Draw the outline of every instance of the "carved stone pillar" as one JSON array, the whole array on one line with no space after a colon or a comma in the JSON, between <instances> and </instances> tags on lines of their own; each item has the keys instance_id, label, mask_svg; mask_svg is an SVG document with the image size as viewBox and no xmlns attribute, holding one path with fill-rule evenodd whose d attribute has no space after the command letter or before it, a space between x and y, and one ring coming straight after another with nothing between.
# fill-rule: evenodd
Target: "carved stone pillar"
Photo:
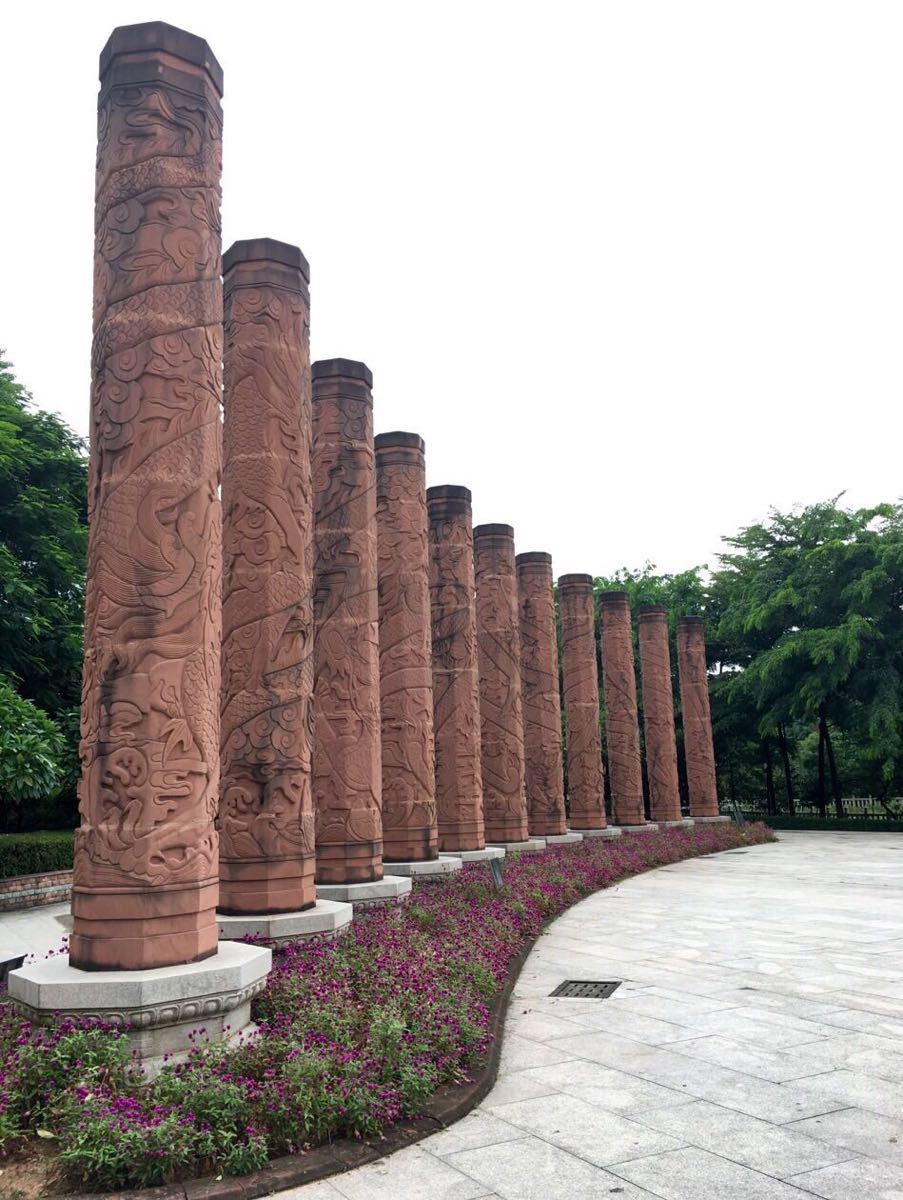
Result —
<instances>
[{"instance_id":1,"label":"carved stone pillar","mask_svg":"<svg viewBox=\"0 0 903 1200\"><path fill-rule=\"evenodd\" d=\"M157 22L116 29L101 54L95 220L95 266L88 558L81 744L80 828L76 836L70 964L85 970L125 970L191 963L217 951L218 848L214 822L218 802L221 587L220 431L222 300L220 270L221 68L204 40Z\"/></svg>"},{"instance_id":2,"label":"carved stone pillar","mask_svg":"<svg viewBox=\"0 0 903 1200\"><path fill-rule=\"evenodd\" d=\"M684 743L690 810L690 815L695 818L710 818L719 816L719 812L710 708L703 619L699 617L681 617L677 623L677 646Z\"/></svg>"},{"instance_id":3,"label":"carved stone pillar","mask_svg":"<svg viewBox=\"0 0 903 1200\"><path fill-rule=\"evenodd\" d=\"M388 862L420 862L436 859L438 843L435 789L428 527L426 504L424 442L416 433L393 432L376 436L376 510L378 545L380 684L382 739L382 791L383 859Z\"/></svg>"},{"instance_id":4,"label":"carved stone pillar","mask_svg":"<svg viewBox=\"0 0 903 1200\"><path fill-rule=\"evenodd\" d=\"M599 695L596 650L592 575L568 574L558 580L561 630L563 689L567 734L569 825L576 830L604 829L606 825L601 739L599 720Z\"/></svg>"},{"instance_id":5,"label":"carved stone pillar","mask_svg":"<svg viewBox=\"0 0 903 1200\"><path fill-rule=\"evenodd\" d=\"M220 911L229 914L296 912L315 904L314 818L311 794L311 738L313 673L311 423L308 265L299 248L267 239L236 242L224 256L225 356L223 502L223 677L221 718Z\"/></svg>"},{"instance_id":6,"label":"carved stone pillar","mask_svg":"<svg viewBox=\"0 0 903 1200\"><path fill-rule=\"evenodd\" d=\"M426 490L429 525L435 758L439 848L445 852L480 851L485 847L481 762L479 696L471 494L466 487L447 485Z\"/></svg>"},{"instance_id":7,"label":"carved stone pillar","mask_svg":"<svg viewBox=\"0 0 903 1200\"><path fill-rule=\"evenodd\" d=\"M601 614L601 639L606 732L614 823L623 826L639 826L645 823L635 672L629 599L626 592L615 591L602 594L600 602Z\"/></svg>"},{"instance_id":8,"label":"carved stone pillar","mask_svg":"<svg viewBox=\"0 0 903 1200\"><path fill-rule=\"evenodd\" d=\"M518 586L522 689L524 724L525 771L529 832L531 836L563 835L567 832L563 777L558 660L551 555L538 552L519 554L516 559Z\"/></svg>"},{"instance_id":9,"label":"carved stone pillar","mask_svg":"<svg viewBox=\"0 0 903 1200\"><path fill-rule=\"evenodd\" d=\"M486 524L474 529L474 554L477 597L477 623L484 817L486 837L489 842L516 843L529 839L525 787L524 741L519 645L517 584L513 529L508 525Z\"/></svg>"},{"instance_id":10,"label":"carved stone pillar","mask_svg":"<svg viewBox=\"0 0 903 1200\"><path fill-rule=\"evenodd\" d=\"M315 660L313 786L316 817L317 882L325 884L354 884L382 879L381 777L375 473L372 425L372 374L363 363L339 359L313 363L313 430L312 453L315 517Z\"/></svg>"},{"instance_id":11,"label":"carved stone pillar","mask_svg":"<svg viewBox=\"0 0 903 1200\"><path fill-rule=\"evenodd\" d=\"M652 820L664 822L674 822L681 820L667 609L659 605L646 605L638 608L638 631L641 666L646 758Z\"/></svg>"}]
</instances>

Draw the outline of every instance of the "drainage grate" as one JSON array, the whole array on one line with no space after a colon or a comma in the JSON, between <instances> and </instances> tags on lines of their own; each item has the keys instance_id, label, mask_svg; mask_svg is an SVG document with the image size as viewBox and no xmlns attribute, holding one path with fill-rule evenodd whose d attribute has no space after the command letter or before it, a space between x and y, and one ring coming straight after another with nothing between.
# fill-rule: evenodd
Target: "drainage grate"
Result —
<instances>
[{"instance_id":1,"label":"drainage grate","mask_svg":"<svg viewBox=\"0 0 903 1200\"><path fill-rule=\"evenodd\" d=\"M549 995L559 997L597 998L601 999L608 998L620 985L620 981L603 981L565 980Z\"/></svg>"}]
</instances>

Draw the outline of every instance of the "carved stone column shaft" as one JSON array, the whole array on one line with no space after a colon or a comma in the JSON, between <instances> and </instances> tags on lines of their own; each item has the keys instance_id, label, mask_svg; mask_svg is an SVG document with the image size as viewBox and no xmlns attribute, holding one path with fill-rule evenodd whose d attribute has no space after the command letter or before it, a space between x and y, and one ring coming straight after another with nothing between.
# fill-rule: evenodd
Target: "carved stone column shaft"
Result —
<instances>
[{"instance_id":1,"label":"carved stone column shaft","mask_svg":"<svg viewBox=\"0 0 903 1200\"><path fill-rule=\"evenodd\" d=\"M474 553L477 596L477 617L484 814L486 837L489 842L518 842L528 840L528 826L525 789L524 743L519 644L517 584L513 529L508 525L488 524L474 529Z\"/></svg>"},{"instance_id":2,"label":"carved stone column shaft","mask_svg":"<svg viewBox=\"0 0 903 1200\"><path fill-rule=\"evenodd\" d=\"M426 504L424 442L417 434L398 432L378 435L375 440L376 463L379 599L380 684L382 740L382 817L385 861L414 862L436 859L438 846L435 789L428 527Z\"/></svg>"},{"instance_id":3,"label":"carved stone column shaft","mask_svg":"<svg viewBox=\"0 0 903 1200\"><path fill-rule=\"evenodd\" d=\"M551 558L547 553L520 553L516 559L518 586L522 689L524 722L525 772L529 830L530 836L561 835L567 832L563 777L558 659Z\"/></svg>"},{"instance_id":4,"label":"carved stone column shaft","mask_svg":"<svg viewBox=\"0 0 903 1200\"><path fill-rule=\"evenodd\" d=\"M641 667L646 759L652 820L658 822L678 821L681 816L667 611L664 606L648 605L638 609L638 631Z\"/></svg>"},{"instance_id":5,"label":"carved stone column shaft","mask_svg":"<svg viewBox=\"0 0 903 1200\"><path fill-rule=\"evenodd\" d=\"M604 784L599 716L599 693L596 650L592 575L568 574L558 580L561 629L563 690L567 735L569 825L576 830L605 828Z\"/></svg>"},{"instance_id":6,"label":"carved stone column shaft","mask_svg":"<svg viewBox=\"0 0 903 1200\"><path fill-rule=\"evenodd\" d=\"M223 504L224 524L222 759L220 818L220 912L232 914L295 912L315 904L315 859L311 772L313 662L311 428L308 265L298 248L268 239L234 243L224 258L225 355Z\"/></svg>"},{"instance_id":7,"label":"carved stone column shaft","mask_svg":"<svg viewBox=\"0 0 903 1200\"><path fill-rule=\"evenodd\" d=\"M632 826L645 824L635 671L629 598L626 592L607 592L601 596L601 636L606 733L614 824Z\"/></svg>"},{"instance_id":8,"label":"carved stone column shaft","mask_svg":"<svg viewBox=\"0 0 903 1200\"><path fill-rule=\"evenodd\" d=\"M427 489L430 551L430 577L436 789L439 847L443 852L482 850L485 845L483 807L473 541L470 491L463 487L448 485Z\"/></svg>"},{"instance_id":9,"label":"carved stone column shaft","mask_svg":"<svg viewBox=\"0 0 903 1200\"><path fill-rule=\"evenodd\" d=\"M215 953L217 942L218 849L214 821L218 802L221 585L220 432L222 293L220 278L221 68L204 40L157 22L115 29L101 55L95 218L95 264L88 556L81 742L80 828L76 836L70 963L82 969L132 969L189 963Z\"/></svg>"},{"instance_id":10,"label":"carved stone column shaft","mask_svg":"<svg viewBox=\"0 0 903 1200\"><path fill-rule=\"evenodd\" d=\"M692 817L718 817L719 811L710 708L704 629L702 617L681 617L677 623L677 646L684 743L690 811Z\"/></svg>"},{"instance_id":11,"label":"carved stone column shaft","mask_svg":"<svg viewBox=\"0 0 903 1200\"><path fill-rule=\"evenodd\" d=\"M317 881L326 885L366 882L382 879L381 777L375 473L372 425L371 373L364 364L343 359L314 362L312 459L315 505L315 667L313 784L316 819Z\"/></svg>"}]
</instances>

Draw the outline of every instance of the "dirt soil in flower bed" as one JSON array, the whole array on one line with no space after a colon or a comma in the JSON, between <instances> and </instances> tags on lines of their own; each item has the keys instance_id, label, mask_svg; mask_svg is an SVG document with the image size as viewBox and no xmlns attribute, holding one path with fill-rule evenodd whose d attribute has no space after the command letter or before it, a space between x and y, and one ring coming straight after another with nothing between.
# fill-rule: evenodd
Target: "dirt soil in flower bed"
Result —
<instances>
[{"instance_id":1,"label":"dirt soil in flower bed","mask_svg":"<svg viewBox=\"0 0 903 1200\"><path fill-rule=\"evenodd\" d=\"M437 882L416 882L408 905L366 911L341 939L288 947L276 954L267 988L253 1005L260 1036L228 1049L207 1041L200 1030L188 1061L168 1066L149 1084L130 1060L124 1039L105 1025L70 1022L56 1029L37 1028L0 1003L0 1194L6 1200L129 1193L131 1200L247 1200L353 1168L420 1139L460 1118L483 1098L495 1081L507 998L533 943L549 920L593 892L660 865L774 838L763 825L718 824L549 848L540 854L506 859L504 890L496 891L487 864L476 864Z\"/></svg>"}]
</instances>

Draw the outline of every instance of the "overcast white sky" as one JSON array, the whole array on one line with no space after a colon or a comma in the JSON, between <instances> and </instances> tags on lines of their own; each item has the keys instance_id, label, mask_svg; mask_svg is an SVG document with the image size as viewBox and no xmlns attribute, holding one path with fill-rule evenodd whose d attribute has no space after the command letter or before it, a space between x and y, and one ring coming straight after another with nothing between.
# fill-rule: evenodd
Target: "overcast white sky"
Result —
<instances>
[{"instance_id":1,"label":"overcast white sky","mask_svg":"<svg viewBox=\"0 0 903 1200\"><path fill-rule=\"evenodd\" d=\"M551 550L556 571L608 572L649 559L666 571L714 560L720 538L768 511L846 491L853 505L895 498L903 491L900 434L903 249L903 5L862 0L714 0L403 2L134 3L9 4L3 16L0 343L38 402L87 432L97 58L112 26L160 18L206 37L225 70L224 249L238 238L270 236L301 245L312 266L312 354L364 359L374 372L376 430L407 429L426 437L429 484L466 483L474 493L475 520L512 523L520 550Z\"/></svg>"}]
</instances>

